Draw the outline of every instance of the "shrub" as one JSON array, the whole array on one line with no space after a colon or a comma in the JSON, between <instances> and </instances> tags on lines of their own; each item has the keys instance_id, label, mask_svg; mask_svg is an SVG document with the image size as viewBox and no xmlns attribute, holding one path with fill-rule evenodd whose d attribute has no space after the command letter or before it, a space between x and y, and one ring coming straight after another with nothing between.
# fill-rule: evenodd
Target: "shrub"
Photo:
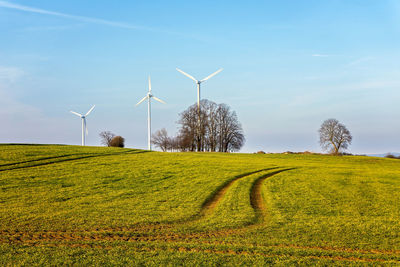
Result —
<instances>
[{"instance_id":1,"label":"shrub","mask_svg":"<svg viewBox=\"0 0 400 267\"><path fill-rule=\"evenodd\" d=\"M110 146L113 147L124 147L124 143L125 139L123 137L119 136L114 136L116 137L113 137L110 143Z\"/></svg>"},{"instance_id":2,"label":"shrub","mask_svg":"<svg viewBox=\"0 0 400 267\"><path fill-rule=\"evenodd\" d=\"M342 153L341 154L341 155L348 156L353 156L353 154L351 153L344 152Z\"/></svg>"}]
</instances>

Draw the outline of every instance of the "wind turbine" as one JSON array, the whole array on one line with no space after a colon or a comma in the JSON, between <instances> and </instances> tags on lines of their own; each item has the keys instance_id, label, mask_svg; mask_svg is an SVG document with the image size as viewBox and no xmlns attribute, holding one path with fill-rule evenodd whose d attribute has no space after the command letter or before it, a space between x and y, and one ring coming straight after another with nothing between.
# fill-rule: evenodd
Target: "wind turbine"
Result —
<instances>
[{"instance_id":1,"label":"wind turbine","mask_svg":"<svg viewBox=\"0 0 400 267\"><path fill-rule=\"evenodd\" d=\"M151 80L149 75L149 90L146 96L137 103L136 106L137 106L147 99L148 101L148 150L151 150L151 98L153 98L157 101L165 104L165 102L151 94Z\"/></svg>"},{"instance_id":2,"label":"wind turbine","mask_svg":"<svg viewBox=\"0 0 400 267\"><path fill-rule=\"evenodd\" d=\"M78 116L82 119L82 146L85 146L85 131L87 136L88 132L86 125L86 118L91 112L94 109L95 105L93 105L88 112L84 115L78 113L73 111L69 111L72 113Z\"/></svg>"},{"instance_id":3,"label":"wind turbine","mask_svg":"<svg viewBox=\"0 0 400 267\"><path fill-rule=\"evenodd\" d=\"M176 68L176 70L194 81L197 85L197 102L198 122L197 131L198 137L198 141L197 139L198 147L198 151L201 151L201 144L200 129L201 125L200 110L200 85L203 81L204 82L217 74L223 70L222 68L213 73L205 78L201 80L198 80L196 79L192 76L186 73L178 68Z\"/></svg>"},{"instance_id":4,"label":"wind turbine","mask_svg":"<svg viewBox=\"0 0 400 267\"><path fill-rule=\"evenodd\" d=\"M197 85L197 99L198 113L200 110L200 85L203 81L204 82L217 74L223 70L222 68L213 73L205 78L201 80L198 80L196 79L192 76L186 73L178 68L175 69L181 73L194 81Z\"/></svg>"}]
</instances>

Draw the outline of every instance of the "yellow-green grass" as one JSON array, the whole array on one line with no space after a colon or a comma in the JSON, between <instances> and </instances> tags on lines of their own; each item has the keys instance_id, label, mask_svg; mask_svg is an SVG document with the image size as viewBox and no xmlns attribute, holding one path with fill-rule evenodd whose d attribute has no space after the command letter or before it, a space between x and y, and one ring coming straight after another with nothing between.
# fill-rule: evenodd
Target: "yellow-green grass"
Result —
<instances>
[{"instance_id":1,"label":"yellow-green grass","mask_svg":"<svg viewBox=\"0 0 400 267\"><path fill-rule=\"evenodd\" d=\"M215 265L324 264L353 265L400 264L400 160L354 156L337 157L325 155L297 154L266 154L164 153L130 149L49 145L6 145L0 145L0 265L82 264L113 265L157 265L200 264Z\"/></svg>"}]
</instances>

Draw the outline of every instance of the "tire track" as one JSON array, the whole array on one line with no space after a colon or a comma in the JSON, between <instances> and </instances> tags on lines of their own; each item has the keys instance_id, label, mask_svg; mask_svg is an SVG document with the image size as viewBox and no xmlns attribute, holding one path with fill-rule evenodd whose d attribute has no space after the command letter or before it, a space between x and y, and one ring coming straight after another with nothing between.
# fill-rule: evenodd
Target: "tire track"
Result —
<instances>
[{"instance_id":1,"label":"tire track","mask_svg":"<svg viewBox=\"0 0 400 267\"><path fill-rule=\"evenodd\" d=\"M270 177L282 172L291 170L296 168L285 168L287 169L282 169L262 175L253 182L250 192L250 203L256 215L255 219L251 222L245 225L234 228L226 228L210 232L209 230L197 231L194 233L185 235L180 237L182 239L195 238L193 239L212 237L220 237L238 234L241 234L249 230L259 226L263 222L259 219L263 217L263 211L265 209L261 195L261 185L262 181L269 177ZM196 223L206 218L212 214L219 203L231 187L239 180L254 174L280 168L278 167L271 167L237 175L220 186L203 202L200 212L187 218L174 221L166 222L164 225L168 226L163 228L160 224L156 225L157 229L168 229L172 231L179 229L176 227L184 227L191 223ZM159 233L154 233L158 235Z\"/></svg>"},{"instance_id":2,"label":"tire track","mask_svg":"<svg viewBox=\"0 0 400 267\"><path fill-rule=\"evenodd\" d=\"M40 240L48 238L64 237L68 239L78 240L85 236L91 235L95 239L100 239L104 238L110 240L126 238L126 235L120 233L128 233L128 236L136 240L151 241L159 240L172 241L220 237L243 233L253 228L261 223L261 219L265 211L265 206L261 194L261 184L265 179L282 172L294 169L282 169L260 176L253 184L250 191L250 203L255 212L256 216L254 223L248 224L242 227L234 228L229 228L213 231L203 231L184 234L173 231L188 223L194 223L212 214L213 210L236 181L254 174L270 170L278 169L278 167L272 167L244 173L235 176L220 186L203 202L201 210L196 214L190 217L179 220L160 223L161 222L147 224L143 224L131 227L126 227L102 229L97 229L93 231L87 230L70 232L67 235L64 231L27 233L15 233L15 239L18 240L29 235L34 239ZM7 234L1 231L0 234Z\"/></svg>"},{"instance_id":3,"label":"tire track","mask_svg":"<svg viewBox=\"0 0 400 267\"><path fill-rule=\"evenodd\" d=\"M286 168L288 169L283 169L275 171L259 177L253 184L250 193L250 203L256 215L255 222L254 224L258 224L263 222L266 215L266 211L267 209L264 200L262 196L262 184L266 179L283 172L295 169L297 168Z\"/></svg>"},{"instance_id":4,"label":"tire track","mask_svg":"<svg viewBox=\"0 0 400 267\"><path fill-rule=\"evenodd\" d=\"M107 154L97 154L71 158L63 159L54 161L37 163L32 165L24 166L20 166L4 169L0 169L0 172L14 170L18 169L22 169L36 167L54 164L84 159L98 157L102 157L119 155L128 154L138 154L150 152L151 151L143 151L129 150L131 151L126 151L117 153ZM32 161L30 161L26 162L26 163L44 160L51 159L55 159L65 157L63 156L58 156L60 157L48 158L44 158ZM17 163L14 165L19 164L24 164L25 162L21 163ZM74 154L72 155L67 155L69 156L73 156L78 154Z\"/></svg>"},{"instance_id":5,"label":"tire track","mask_svg":"<svg viewBox=\"0 0 400 267\"><path fill-rule=\"evenodd\" d=\"M88 153L79 153L75 154L70 154L57 156L47 157L40 158L31 160L16 162L4 164L1 164L0 167L4 167L16 165L28 163L40 161L45 160L55 159L59 158L63 158L73 156L84 155L88 155Z\"/></svg>"},{"instance_id":6,"label":"tire track","mask_svg":"<svg viewBox=\"0 0 400 267\"><path fill-rule=\"evenodd\" d=\"M270 167L272 168L267 168L254 171L241 174L240 174L229 180L216 189L214 193L212 194L203 202L202 207L200 213L201 216L204 216L213 210L221 200L232 185L238 180L242 178L244 178L253 174L259 173L265 171L276 169L279 167Z\"/></svg>"},{"instance_id":7,"label":"tire track","mask_svg":"<svg viewBox=\"0 0 400 267\"><path fill-rule=\"evenodd\" d=\"M266 168L244 173L239 174L228 180L218 187L216 188L214 192L210 194L202 204L199 212L193 215L186 218L170 221L164 222L163 225L176 226L182 225L184 224L198 221L211 214L211 213L222 199L231 186L238 180L257 173L270 170L276 169L279 167L272 167L270 168ZM156 224L160 227L161 225L160 223Z\"/></svg>"},{"instance_id":8,"label":"tire track","mask_svg":"<svg viewBox=\"0 0 400 267\"><path fill-rule=\"evenodd\" d=\"M244 231L240 228L236 229L225 229L221 231L203 232L199 232L190 234L180 235L173 233L170 235L166 234L166 238L163 237L162 232L166 230L173 230L172 228L180 226L191 222L195 222L211 214L211 213L222 199L231 186L238 180L257 173L270 170L276 169L279 167L270 167L240 174L235 176L217 188L203 203L200 211L196 214L190 217L174 221L170 221L161 223L157 222L158 223L143 224L131 227L126 227L103 229L97 229L93 231L78 231L67 234L64 231L27 233L19 232L14 233L16 241L24 237L30 236L31 238L40 240L47 236L48 237L54 238L58 236L74 239L80 239L79 234L85 235L89 233L94 234L96 239L105 234L112 240L115 236L120 236L119 232L127 232L134 236L136 234L140 239L145 240L173 239L174 240L207 237L214 237L230 235L236 233ZM7 231L0 231L0 241L2 236L6 236L11 233ZM261 176L261 178L274 175L275 174L284 171L282 170ZM80 159L87 157L82 157L60 161L61 162ZM52 163L44 163L47 164L59 163L57 161ZM136 153L144 152L148 152L146 151L140 151ZM156 231L158 230L162 231L161 233ZM92 155L89 157L96 157ZM153 231L150 234L149 231Z\"/></svg>"},{"instance_id":9,"label":"tire track","mask_svg":"<svg viewBox=\"0 0 400 267\"><path fill-rule=\"evenodd\" d=\"M257 215L255 224L235 229L224 229L220 231L208 232L187 233L161 232L146 232L152 229L145 226L134 228L125 227L116 229L96 229L95 231L61 232L40 232L32 233L0 231L0 243L17 244L32 246L69 246L85 248L96 247L102 247L104 242L117 242L117 246L124 244L123 242L144 243L143 250L148 251L163 249L170 251L189 252L256 256L301 259L324 259L336 261L350 262L381 263L400 263L400 251L368 250L362 250L347 248L313 247L280 244L267 246L258 246L259 249L277 248L288 249L296 249L292 252L273 253L267 252L249 251L226 249L218 248L218 243L225 246L230 244L223 241L213 240L213 238L236 234L244 231L263 223L267 210L265 203L262 196L262 184L266 179L282 172L291 170L296 168L289 168L278 170L262 175L255 180L252 184L250 192L250 203ZM277 169L275 166L274 168L264 169L242 174L236 176L222 185L204 202L198 216L203 217L211 213L224 196L231 186L238 180L253 174L268 170ZM179 241L180 247L154 248L157 244L172 245L178 244ZM159 227L165 230L171 230L169 225L158 224ZM212 247L206 249L199 247L194 247L202 244L212 245ZM391 258L375 258L381 256ZM138 232L132 232L135 228ZM327 254L322 256L321 252ZM110 247L110 243L106 246Z\"/></svg>"}]
</instances>

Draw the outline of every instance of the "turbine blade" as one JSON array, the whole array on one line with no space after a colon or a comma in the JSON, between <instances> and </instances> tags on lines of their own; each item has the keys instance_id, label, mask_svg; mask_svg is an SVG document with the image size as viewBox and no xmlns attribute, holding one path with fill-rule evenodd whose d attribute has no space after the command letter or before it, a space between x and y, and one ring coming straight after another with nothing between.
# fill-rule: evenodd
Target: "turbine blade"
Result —
<instances>
[{"instance_id":1,"label":"turbine blade","mask_svg":"<svg viewBox=\"0 0 400 267\"><path fill-rule=\"evenodd\" d=\"M72 111L69 111L72 113L80 117L82 117L82 115L76 112Z\"/></svg>"},{"instance_id":2,"label":"turbine blade","mask_svg":"<svg viewBox=\"0 0 400 267\"><path fill-rule=\"evenodd\" d=\"M149 74L149 92L151 92L151 79Z\"/></svg>"},{"instance_id":3,"label":"turbine blade","mask_svg":"<svg viewBox=\"0 0 400 267\"><path fill-rule=\"evenodd\" d=\"M136 105L137 106L142 103L142 102L148 98L148 96L145 96L144 98L139 101Z\"/></svg>"},{"instance_id":4,"label":"turbine blade","mask_svg":"<svg viewBox=\"0 0 400 267\"><path fill-rule=\"evenodd\" d=\"M93 105L89 111L84 115L87 116L88 116L95 107L95 105Z\"/></svg>"},{"instance_id":5,"label":"turbine blade","mask_svg":"<svg viewBox=\"0 0 400 267\"><path fill-rule=\"evenodd\" d=\"M164 101L154 96L153 97L155 100L164 104L166 104Z\"/></svg>"},{"instance_id":6,"label":"turbine blade","mask_svg":"<svg viewBox=\"0 0 400 267\"><path fill-rule=\"evenodd\" d=\"M212 74L208 76L202 80L200 81L203 82L209 79L217 74L223 70L222 68L218 70Z\"/></svg>"},{"instance_id":7,"label":"turbine blade","mask_svg":"<svg viewBox=\"0 0 400 267\"><path fill-rule=\"evenodd\" d=\"M175 69L184 75L188 77L196 82L198 82L194 77L177 68Z\"/></svg>"}]
</instances>

